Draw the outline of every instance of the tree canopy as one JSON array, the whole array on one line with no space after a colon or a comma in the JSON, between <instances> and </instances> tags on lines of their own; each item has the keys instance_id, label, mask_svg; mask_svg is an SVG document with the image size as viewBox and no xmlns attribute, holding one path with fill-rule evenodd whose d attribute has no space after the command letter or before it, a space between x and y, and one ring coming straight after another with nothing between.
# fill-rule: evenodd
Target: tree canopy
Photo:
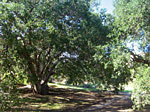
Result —
<instances>
[{"instance_id":1,"label":"tree canopy","mask_svg":"<svg viewBox=\"0 0 150 112\"><path fill-rule=\"evenodd\" d=\"M97 15L89 11L90 6L88 1L79 0L63 1L60 0L56 1L46 0L48 1L43 1L39 0L35 1L25 0L20 1L8 1L0 3L0 12L1 14L0 19L1 33L0 37L3 42L2 43L1 62L3 67L2 68L5 73L9 72L8 73L14 76L18 73L20 75L27 78L28 82L30 82L35 91L40 94L47 94L47 84L52 76L56 74L60 71L64 75L70 73L63 73L68 66L71 71L73 70L74 75L67 75L74 78L80 76L85 77L83 72L86 67L90 65L94 52L95 54L94 47L100 44L103 46L108 39L106 36L108 33L107 27L102 24L102 19ZM66 54L78 56L76 58L72 58ZM78 67L82 65L84 70L80 70L82 67Z\"/></svg>"},{"instance_id":2,"label":"tree canopy","mask_svg":"<svg viewBox=\"0 0 150 112\"><path fill-rule=\"evenodd\" d=\"M150 29L150 4L149 0L116 0L114 4L115 8L114 15L107 14L105 9L99 10L99 2L91 0L4 0L0 2L0 75L2 79L13 80L13 86L17 83L24 83L24 78L27 83L31 85L34 91L39 94L48 94L48 83L53 79L61 78L66 80L67 83L76 85L83 84L86 82L94 84L103 89L113 88L117 92L121 89L124 84L128 83L131 79L135 80L133 84L138 85L138 89L134 88L133 95L133 100L135 104L141 106L139 100L142 92L149 93L149 88L146 84L149 80L148 76L150 63L149 53ZM133 43L137 43L137 51L132 48L128 48L128 44L134 47ZM145 102L142 106L149 103L149 97L145 95L144 98Z\"/></svg>"}]
</instances>

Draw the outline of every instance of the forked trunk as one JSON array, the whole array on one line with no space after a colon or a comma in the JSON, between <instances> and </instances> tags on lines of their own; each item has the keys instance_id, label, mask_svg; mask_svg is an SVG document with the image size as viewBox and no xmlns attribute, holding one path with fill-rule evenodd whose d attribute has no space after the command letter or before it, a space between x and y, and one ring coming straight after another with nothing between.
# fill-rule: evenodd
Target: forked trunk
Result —
<instances>
[{"instance_id":1,"label":"forked trunk","mask_svg":"<svg viewBox=\"0 0 150 112\"><path fill-rule=\"evenodd\" d=\"M49 93L49 88L47 84L44 85L39 83L34 86L34 90L37 94L44 95L48 95Z\"/></svg>"}]
</instances>

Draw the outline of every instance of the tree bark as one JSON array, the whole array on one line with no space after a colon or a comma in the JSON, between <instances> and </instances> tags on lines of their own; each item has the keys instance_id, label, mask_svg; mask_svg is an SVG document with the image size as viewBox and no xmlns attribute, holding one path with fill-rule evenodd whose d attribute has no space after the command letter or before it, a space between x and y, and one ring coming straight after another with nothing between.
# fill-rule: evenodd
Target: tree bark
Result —
<instances>
[{"instance_id":1,"label":"tree bark","mask_svg":"<svg viewBox=\"0 0 150 112\"><path fill-rule=\"evenodd\" d=\"M44 95L48 95L49 93L49 88L48 84L43 84L37 83L36 85L35 83L34 90L37 94Z\"/></svg>"}]
</instances>

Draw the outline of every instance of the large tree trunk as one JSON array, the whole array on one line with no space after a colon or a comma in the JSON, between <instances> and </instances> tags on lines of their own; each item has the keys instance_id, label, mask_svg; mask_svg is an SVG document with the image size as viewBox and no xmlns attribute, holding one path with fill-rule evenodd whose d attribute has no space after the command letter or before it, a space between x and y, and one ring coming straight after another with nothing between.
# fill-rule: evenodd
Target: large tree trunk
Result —
<instances>
[{"instance_id":1,"label":"large tree trunk","mask_svg":"<svg viewBox=\"0 0 150 112\"><path fill-rule=\"evenodd\" d=\"M37 83L39 84L35 84L34 89L34 90L37 94L44 95L48 95L49 93L49 86L46 84L42 85L44 84Z\"/></svg>"}]
</instances>

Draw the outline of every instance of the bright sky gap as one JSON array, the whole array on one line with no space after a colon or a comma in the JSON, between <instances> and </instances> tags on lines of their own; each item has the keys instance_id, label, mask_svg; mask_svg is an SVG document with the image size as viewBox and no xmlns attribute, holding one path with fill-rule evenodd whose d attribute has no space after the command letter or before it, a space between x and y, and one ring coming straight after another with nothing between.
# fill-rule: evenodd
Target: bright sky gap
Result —
<instances>
[{"instance_id":1,"label":"bright sky gap","mask_svg":"<svg viewBox=\"0 0 150 112\"><path fill-rule=\"evenodd\" d=\"M101 0L101 8L106 8L107 9L107 13L108 13L112 14L114 9L114 8L113 4L114 0Z\"/></svg>"}]
</instances>

